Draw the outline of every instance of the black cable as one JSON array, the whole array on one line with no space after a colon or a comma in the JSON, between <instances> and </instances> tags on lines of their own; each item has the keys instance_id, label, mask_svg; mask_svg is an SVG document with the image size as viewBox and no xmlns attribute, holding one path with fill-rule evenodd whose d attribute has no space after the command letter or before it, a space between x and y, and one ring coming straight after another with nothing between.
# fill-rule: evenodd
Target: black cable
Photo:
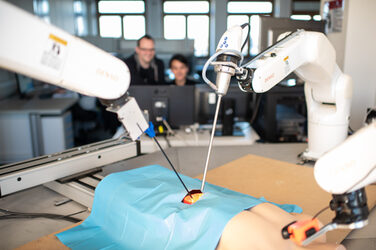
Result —
<instances>
[{"instance_id":1,"label":"black cable","mask_svg":"<svg viewBox=\"0 0 376 250\"><path fill-rule=\"evenodd\" d=\"M313 216L312 221L314 219L323 212L329 208L329 206L328 206L326 207L325 207L318 212Z\"/></svg>"},{"instance_id":2,"label":"black cable","mask_svg":"<svg viewBox=\"0 0 376 250\"><path fill-rule=\"evenodd\" d=\"M254 108L253 106L253 113L249 123L250 123L251 126L254 123L258 113L261 101L262 95L263 94L258 94L256 97L256 103Z\"/></svg>"},{"instance_id":3,"label":"black cable","mask_svg":"<svg viewBox=\"0 0 376 250\"><path fill-rule=\"evenodd\" d=\"M0 220L7 219L13 219L30 218L28 219L37 218L42 218L55 219L66 220L75 223L82 221L71 216L87 211L88 210L84 210L70 214L66 215L55 214L47 213L29 213L17 212L4 209L0 208L0 212L4 213L5 215L0 216Z\"/></svg>"},{"instance_id":4,"label":"black cable","mask_svg":"<svg viewBox=\"0 0 376 250\"><path fill-rule=\"evenodd\" d=\"M360 183L362 181L366 179L376 168L376 166L372 167L374 168L370 168L372 169L363 177L354 184L343 193L348 193L349 191L350 190Z\"/></svg>"},{"instance_id":5,"label":"black cable","mask_svg":"<svg viewBox=\"0 0 376 250\"><path fill-rule=\"evenodd\" d=\"M86 209L84 210L83 210L73 213L63 216L65 217L69 217L85 212L89 210Z\"/></svg>"},{"instance_id":6,"label":"black cable","mask_svg":"<svg viewBox=\"0 0 376 250\"><path fill-rule=\"evenodd\" d=\"M52 219L61 220L65 220L74 223L80 222L81 220L73 218L74 217L69 217L59 216L55 217L51 216L36 215L32 216L28 215L3 215L5 216L0 216L0 220L9 219L26 219L43 218Z\"/></svg>"},{"instance_id":7,"label":"black cable","mask_svg":"<svg viewBox=\"0 0 376 250\"><path fill-rule=\"evenodd\" d=\"M247 26L248 26L248 29L247 36L241 48L241 51L243 51L244 46L245 46L249 39L250 30L250 26L249 23L243 23L245 24L241 25L242 30L243 29Z\"/></svg>"},{"instance_id":8,"label":"black cable","mask_svg":"<svg viewBox=\"0 0 376 250\"><path fill-rule=\"evenodd\" d=\"M348 127L348 131L350 134L351 136L354 132L354 131L349 125Z\"/></svg>"},{"instance_id":9,"label":"black cable","mask_svg":"<svg viewBox=\"0 0 376 250\"><path fill-rule=\"evenodd\" d=\"M55 214L47 213L31 213L17 212L4 209L1 209L0 207L0 212L1 212L7 215L16 216L25 216L23 215L31 216L35 216L52 217L70 217L77 214L87 211L88 210L84 210L70 214L66 215Z\"/></svg>"}]
</instances>

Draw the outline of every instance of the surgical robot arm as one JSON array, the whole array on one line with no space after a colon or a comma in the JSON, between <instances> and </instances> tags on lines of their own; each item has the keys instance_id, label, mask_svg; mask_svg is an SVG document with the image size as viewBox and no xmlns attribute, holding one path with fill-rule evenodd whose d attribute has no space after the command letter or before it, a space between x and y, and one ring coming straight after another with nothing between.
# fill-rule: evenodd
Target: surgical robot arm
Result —
<instances>
[{"instance_id":1,"label":"surgical robot arm","mask_svg":"<svg viewBox=\"0 0 376 250\"><path fill-rule=\"evenodd\" d=\"M376 144L376 122L373 123L361 129L347 139L341 144L323 155L316 163L314 169L314 175L316 181L322 189L332 194L332 199L328 207L335 212L335 216L332 221L326 225L317 232L302 242L303 245L307 245L321 235L331 230L338 229L354 229L361 228L367 225L369 212L365 190L365 186L369 185L376 182L376 156L375 152Z\"/></svg>"},{"instance_id":2,"label":"surgical robot arm","mask_svg":"<svg viewBox=\"0 0 376 250\"><path fill-rule=\"evenodd\" d=\"M315 32L310 32L299 30L282 38L278 42L259 54L248 63L241 65L243 59L241 44L245 42L244 35L245 25L235 25L227 30L221 38L218 44L216 53L210 57L203 67L202 75L205 82L216 91L218 98L204 174L201 191L203 191L206 174L210 158L211 150L220 103L222 97L226 94L232 76L236 76L241 90L245 92L253 92L260 93L268 91L292 72L294 72L305 81L305 93L308 117L308 148L302 155L302 160L316 160L324 153L344 141L347 136L352 90L352 82L350 77L342 73L335 61L335 50L323 33ZM212 83L206 76L206 70L210 64L214 65L214 70L217 74L216 84Z\"/></svg>"},{"instance_id":3,"label":"surgical robot arm","mask_svg":"<svg viewBox=\"0 0 376 250\"><path fill-rule=\"evenodd\" d=\"M125 63L104 51L58 28L48 24L36 17L4 1L0 1L0 32L3 36L0 40L0 67L12 71L26 75L35 79L39 80L86 95L100 98L102 102L108 106L107 110L115 112L127 131L131 139L135 140L148 128L148 124L143 115L135 99L127 95L130 81L130 75L129 70Z\"/></svg>"},{"instance_id":4,"label":"surgical robot arm","mask_svg":"<svg viewBox=\"0 0 376 250\"><path fill-rule=\"evenodd\" d=\"M302 155L303 160L316 160L324 153L344 141L347 136L352 90L352 82L350 77L342 73L335 61L335 50L323 33L315 32L310 32L299 30L282 38L275 44L263 51L248 63L241 65L243 58L241 51L244 38L245 25L235 25L227 30L221 38L218 44L216 53L208 59L204 66L202 75L205 82L216 91L218 98L204 174L201 190L202 192L209 162L215 127L221 99L226 94L232 76L236 76L241 91L261 93L268 91L291 73L294 72L305 81L305 93L308 117L308 148ZM213 70L217 73L216 84L212 83L205 75L209 64L215 65Z\"/></svg>"},{"instance_id":5,"label":"surgical robot arm","mask_svg":"<svg viewBox=\"0 0 376 250\"><path fill-rule=\"evenodd\" d=\"M251 61L244 65L238 67L233 64L233 68L240 87L243 91L260 93L268 91L293 71L306 82L304 86L308 117L308 148L303 154L303 159L308 160L316 160L324 153L344 141L347 136L349 118L352 92L352 82L350 77L342 73L335 61L335 50L324 34L317 32L308 32L303 30L299 30L283 38L277 43L258 55ZM222 70L229 67L227 62L223 60L219 62L220 58L218 57L215 63L217 74L217 86L219 76L224 74ZM230 29L222 36L218 49L219 51L223 50L220 46L222 45L226 37L231 37L234 32ZM239 34L234 34L240 40ZM224 50L224 54L230 54ZM237 47L238 45L228 47Z\"/></svg>"}]
</instances>

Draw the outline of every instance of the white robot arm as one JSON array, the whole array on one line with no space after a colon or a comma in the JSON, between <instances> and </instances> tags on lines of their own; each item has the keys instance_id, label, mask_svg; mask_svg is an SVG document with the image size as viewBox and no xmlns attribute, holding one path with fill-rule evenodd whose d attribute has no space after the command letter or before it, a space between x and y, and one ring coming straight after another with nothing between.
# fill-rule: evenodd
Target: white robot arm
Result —
<instances>
[{"instance_id":1,"label":"white robot arm","mask_svg":"<svg viewBox=\"0 0 376 250\"><path fill-rule=\"evenodd\" d=\"M242 55L239 50L242 39L242 26L234 26L225 32L218 44L217 51L204 66L203 75L204 80L221 96L226 94L231 77L235 75L239 82L239 86L243 91L260 93L268 91L293 71L305 81L305 93L308 116L308 148L301 157L305 160L316 160L324 153L344 141L347 136L349 118L352 93L352 82L350 77L342 73L335 61L335 50L324 34L317 32L311 32L300 30L285 37L258 55L245 65L238 66L242 60ZM206 68L209 63L213 64L217 73L216 86L206 78ZM214 57L218 59L213 63Z\"/></svg>"},{"instance_id":2,"label":"white robot arm","mask_svg":"<svg viewBox=\"0 0 376 250\"><path fill-rule=\"evenodd\" d=\"M289 74L294 71L299 77L305 81L305 94L307 106L308 120L308 148L303 155L303 159L316 160L324 153L344 141L347 136L349 118L352 93L352 82L350 77L342 73L335 61L335 50L323 33L315 32L299 31L284 39L283 43L278 45L258 59L247 66L253 73L252 82L247 84L243 81L244 90L252 90L258 93L267 91L278 83Z\"/></svg>"},{"instance_id":3,"label":"white robot arm","mask_svg":"<svg viewBox=\"0 0 376 250\"><path fill-rule=\"evenodd\" d=\"M342 194L352 192L372 183L376 182L376 121L366 127L361 129L351 136L337 147L322 156L316 163L314 169L315 178L318 184L326 191L333 194Z\"/></svg>"},{"instance_id":4,"label":"white robot arm","mask_svg":"<svg viewBox=\"0 0 376 250\"><path fill-rule=\"evenodd\" d=\"M253 92L260 93L268 91L293 71L305 81L305 93L308 117L308 148L302 155L303 160L317 160L320 156L345 140L347 136L352 90L352 82L350 77L342 73L335 61L335 50L323 33L316 32L298 31L286 36L274 45L266 49L245 65L237 65L242 63L241 45L243 40L244 26L236 25L227 30L220 39L217 47L217 51L205 64L203 70L203 78L218 95L218 99L212 134L209 144L209 149L204 174L204 179L209 160L215 125L221 99L226 93L232 76L236 76L240 89L246 92ZM217 74L216 85L210 82L206 77L206 69L210 63L214 65L214 69Z\"/></svg>"},{"instance_id":5,"label":"white robot arm","mask_svg":"<svg viewBox=\"0 0 376 250\"><path fill-rule=\"evenodd\" d=\"M48 24L36 17L4 1L0 1L0 32L3 36L0 40L0 68L20 73L36 79L86 95L100 98L106 103L109 111L115 112L133 140L137 139L148 127L147 123L134 98L128 97L126 93L130 82L130 75L129 70L125 63L104 51L58 28Z\"/></svg>"},{"instance_id":6,"label":"white robot arm","mask_svg":"<svg viewBox=\"0 0 376 250\"><path fill-rule=\"evenodd\" d=\"M352 92L352 82L350 77L342 73L335 61L335 50L323 33L315 32L298 31L287 37L279 44L258 59L247 65L247 71L253 75L251 81L240 81L240 85L247 91L253 91L258 93L267 91L278 83L289 74L294 71L297 75L305 81L305 96L307 105L308 121L308 148L303 154L303 159L316 160L324 153L344 141L347 136L349 118Z\"/></svg>"},{"instance_id":7,"label":"white robot arm","mask_svg":"<svg viewBox=\"0 0 376 250\"><path fill-rule=\"evenodd\" d=\"M351 136L341 144L323 155L316 163L314 169L314 175L317 182L322 189L332 194L332 199L329 204L329 208L335 212L335 216L331 222L309 237L302 242L303 245L307 245L321 235L333 229L351 229L362 228L368 224L368 219L369 211L367 203L367 198L365 190L365 186L376 182L376 156L375 152L376 146L376 122L361 129Z\"/></svg>"}]
</instances>

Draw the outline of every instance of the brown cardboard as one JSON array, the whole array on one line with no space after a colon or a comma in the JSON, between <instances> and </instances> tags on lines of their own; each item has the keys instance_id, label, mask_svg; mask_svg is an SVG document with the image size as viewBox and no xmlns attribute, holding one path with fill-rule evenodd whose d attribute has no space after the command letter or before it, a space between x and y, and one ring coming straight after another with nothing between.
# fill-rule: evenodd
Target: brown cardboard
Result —
<instances>
[{"instance_id":1,"label":"brown cardboard","mask_svg":"<svg viewBox=\"0 0 376 250\"><path fill-rule=\"evenodd\" d=\"M207 175L207 182L256 197L263 197L270 201L282 204L285 203L298 205L303 208L303 213L312 215L316 214L319 210L329 205L331 195L322 190L317 184L314 178L313 171L313 167L302 166L253 155L248 155L217 168L210 170ZM340 243L348 234L351 230L336 230L327 233L327 241L333 243ZM376 185L371 185L366 188L366 192L368 199L368 203L370 210L376 205ZM334 213L328 209L317 218L324 224L329 223L334 216ZM197 178L203 179L202 175Z\"/></svg>"},{"instance_id":2,"label":"brown cardboard","mask_svg":"<svg viewBox=\"0 0 376 250\"><path fill-rule=\"evenodd\" d=\"M328 205L331 198L331 195L323 191L316 183L314 179L312 167L296 165L253 155L248 155L243 157L215 169L208 171L207 182L257 197L264 197L269 201L284 204L282 203L296 204L303 208L304 213L313 215L321 209ZM17 249L68 249L55 236L56 232L24 245ZM335 230L327 234L327 242L340 243L351 230ZM372 185L366 188L368 202L370 209L374 207L376 203L376 186ZM333 212L328 210L319 216L320 221L324 224L330 222L333 217ZM196 178L202 178L202 175Z\"/></svg>"}]
</instances>

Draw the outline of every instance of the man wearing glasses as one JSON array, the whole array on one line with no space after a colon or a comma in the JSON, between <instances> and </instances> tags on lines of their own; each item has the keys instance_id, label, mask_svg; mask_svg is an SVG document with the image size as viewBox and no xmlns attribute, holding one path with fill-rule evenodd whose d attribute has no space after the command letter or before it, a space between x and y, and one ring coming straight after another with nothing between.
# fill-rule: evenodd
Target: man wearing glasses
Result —
<instances>
[{"instance_id":1,"label":"man wearing glasses","mask_svg":"<svg viewBox=\"0 0 376 250\"><path fill-rule=\"evenodd\" d=\"M164 77L164 66L163 62L155 57L155 47L154 40L150 35L145 35L137 41L137 46L134 54L125 60L125 62L129 68L131 75L131 85L161 85L165 84Z\"/></svg>"}]
</instances>

